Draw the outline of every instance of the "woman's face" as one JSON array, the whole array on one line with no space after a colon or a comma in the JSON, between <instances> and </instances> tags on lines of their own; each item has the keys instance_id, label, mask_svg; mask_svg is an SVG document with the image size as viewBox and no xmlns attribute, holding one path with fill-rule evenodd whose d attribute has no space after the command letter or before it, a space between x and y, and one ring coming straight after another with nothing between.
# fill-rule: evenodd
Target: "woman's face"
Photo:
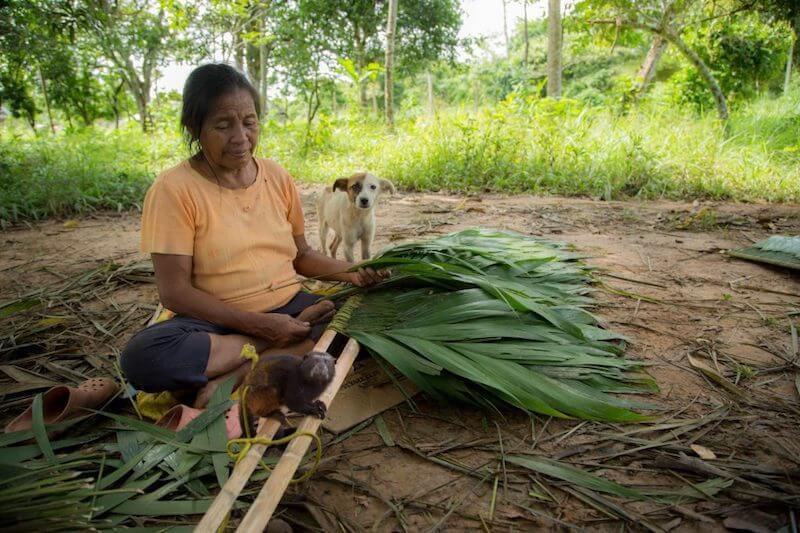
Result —
<instances>
[{"instance_id":1,"label":"woman's face","mask_svg":"<svg viewBox=\"0 0 800 533\"><path fill-rule=\"evenodd\" d=\"M243 168L248 164L257 145L259 134L259 124L253 99L248 91L244 89L238 89L233 92L221 95L213 105L202 126L199 139L205 157L212 163L225 169L236 170Z\"/></svg>"}]
</instances>

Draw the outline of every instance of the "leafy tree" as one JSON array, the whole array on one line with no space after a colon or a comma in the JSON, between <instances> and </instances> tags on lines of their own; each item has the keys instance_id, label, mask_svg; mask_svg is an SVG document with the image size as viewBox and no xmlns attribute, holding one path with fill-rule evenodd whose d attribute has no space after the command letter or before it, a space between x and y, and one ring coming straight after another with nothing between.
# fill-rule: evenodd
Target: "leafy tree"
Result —
<instances>
[{"instance_id":1,"label":"leafy tree","mask_svg":"<svg viewBox=\"0 0 800 533\"><path fill-rule=\"evenodd\" d=\"M36 86L43 81L40 68L42 51L48 49L47 37L49 32L38 3L13 0L0 6L0 104L6 104L14 117L24 117L34 131L36 126L37 105L35 99ZM37 39L35 34L40 34L41 38Z\"/></svg>"},{"instance_id":2,"label":"leafy tree","mask_svg":"<svg viewBox=\"0 0 800 533\"><path fill-rule=\"evenodd\" d=\"M0 106L7 104L12 116L24 118L35 132L37 108L32 93L32 83L29 77L29 72L21 63L10 61L4 61L0 65Z\"/></svg>"},{"instance_id":3,"label":"leafy tree","mask_svg":"<svg viewBox=\"0 0 800 533\"><path fill-rule=\"evenodd\" d=\"M781 20L787 22L791 28L792 32L792 39L787 56L786 65L784 87L784 94L788 93L790 83L793 64L797 64L800 57L800 48L797 44L800 39L800 2L797 0L740 0L742 9L754 9L773 20Z\"/></svg>"},{"instance_id":4,"label":"leafy tree","mask_svg":"<svg viewBox=\"0 0 800 533\"><path fill-rule=\"evenodd\" d=\"M730 102L750 97L780 78L790 40L789 28L782 23L767 24L757 13L739 13L723 18L711 20L707 23L686 31L686 41L703 59L710 66L726 97ZM681 100L703 105L709 102L703 81L694 69L685 69L676 76L675 82L682 88L679 95Z\"/></svg>"},{"instance_id":5,"label":"leafy tree","mask_svg":"<svg viewBox=\"0 0 800 533\"><path fill-rule=\"evenodd\" d=\"M371 63L382 63L385 52L383 36L388 14L388 0L297 0L300 11L313 14L327 52L336 57L351 59L360 78ZM457 0L403 0L398 3L395 62L398 75L410 75L424 69L427 62L447 57L453 58L458 41L457 35L461 22L461 12ZM360 86L360 101L362 106L367 106L366 84Z\"/></svg>"},{"instance_id":6,"label":"leafy tree","mask_svg":"<svg viewBox=\"0 0 800 533\"><path fill-rule=\"evenodd\" d=\"M174 0L163 2L155 0L134 0L100 1L86 0L69 6L67 10L81 28L85 29L102 55L122 78L135 101L143 131L148 131L153 124L149 109L152 87L159 67L165 66L170 59L182 59L207 55L201 47L198 51L197 42L189 32L189 22L195 15L195 9Z\"/></svg>"},{"instance_id":7,"label":"leafy tree","mask_svg":"<svg viewBox=\"0 0 800 533\"><path fill-rule=\"evenodd\" d=\"M712 70L697 52L685 40L683 34L687 27L702 23L707 17L702 0L583 0L577 4L577 9L584 13L589 23L607 25L618 28L623 27L647 31L659 36L675 46L686 59L693 65L713 96L720 120L727 120L729 113L726 99ZM712 4L712 9L716 9L716 4Z\"/></svg>"}]
</instances>

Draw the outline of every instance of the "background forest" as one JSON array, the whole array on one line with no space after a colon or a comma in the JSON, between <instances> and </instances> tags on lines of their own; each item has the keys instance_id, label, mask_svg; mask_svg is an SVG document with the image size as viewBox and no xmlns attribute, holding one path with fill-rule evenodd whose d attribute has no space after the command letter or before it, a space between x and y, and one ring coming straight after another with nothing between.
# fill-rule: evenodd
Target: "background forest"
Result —
<instances>
[{"instance_id":1,"label":"background forest","mask_svg":"<svg viewBox=\"0 0 800 533\"><path fill-rule=\"evenodd\" d=\"M327 182L362 168L389 179L408 190L489 191L591 196L606 199L633 198L729 199L743 201L800 202L800 84L792 76L797 61L800 6L795 0L587 0L563 3L560 98L548 98L548 22L532 15L544 12L542 2L527 2L523 18L509 17L500 52L483 39L458 39L465 8L458 0L398 0L390 96L386 94L386 33L389 1L358 0L236 0L201 2L182 0L11 0L0 6L0 224L98 209L127 209L138 206L156 174L189 154L177 126L181 94L157 89L159 77L169 65L227 61L245 71L262 94L264 112L260 155L276 158L300 181ZM515 0L497 0L498 11Z\"/></svg>"}]
</instances>

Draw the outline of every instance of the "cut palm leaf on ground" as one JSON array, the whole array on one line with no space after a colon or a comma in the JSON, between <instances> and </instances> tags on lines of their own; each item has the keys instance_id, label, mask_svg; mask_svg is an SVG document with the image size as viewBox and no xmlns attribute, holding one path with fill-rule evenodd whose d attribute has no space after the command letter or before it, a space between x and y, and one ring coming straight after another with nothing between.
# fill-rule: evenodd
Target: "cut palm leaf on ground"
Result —
<instances>
[{"instance_id":1,"label":"cut palm leaf on ground","mask_svg":"<svg viewBox=\"0 0 800 533\"><path fill-rule=\"evenodd\" d=\"M731 256L752 261L770 264L796 270L800 270L800 236L786 236L774 235L764 240L757 242L751 246L732 250L727 253Z\"/></svg>"},{"instance_id":2,"label":"cut palm leaf on ground","mask_svg":"<svg viewBox=\"0 0 800 533\"><path fill-rule=\"evenodd\" d=\"M622 357L624 337L599 327L597 318L585 309L592 304L590 267L579 260L583 257L564 244L497 230L470 229L429 241L395 246L365 264L377 268L391 268L394 276L377 287L363 292L362 304L349 316L336 318L332 327L354 338L374 354L390 363L430 395L496 408L504 403L533 412L562 418L571 417L593 420L630 422L648 419L634 410L651 407L642 402L616 397L609 393L648 393L658 391L656 383L642 371L643 363Z\"/></svg>"},{"instance_id":3,"label":"cut palm leaf on ground","mask_svg":"<svg viewBox=\"0 0 800 533\"><path fill-rule=\"evenodd\" d=\"M719 492L733 484L733 480L720 478L712 478L696 484L687 484L681 487L627 487L594 474L565 463L544 457L530 456L506 456L505 461L573 485L627 499L634 500L652 500L664 503L678 504L693 500L711 498Z\"/></svg>"}]
</instances>

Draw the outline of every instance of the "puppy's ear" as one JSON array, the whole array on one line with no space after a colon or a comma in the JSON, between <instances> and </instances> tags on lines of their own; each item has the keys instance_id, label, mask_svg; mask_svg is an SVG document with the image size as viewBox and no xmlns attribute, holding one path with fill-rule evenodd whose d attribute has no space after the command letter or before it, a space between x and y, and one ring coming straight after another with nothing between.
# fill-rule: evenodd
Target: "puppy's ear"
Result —
<instances>
[{"instance_id":1,"label":"puppy's ear","mask_svg":"<svg viewBox=\"0 0 800 533\"><path fill-rule=\"evenodd\" d=\"M391 181L385 179L381 179L380 182L380 187L382 192L388 192L393 195L396 191L395 187Z\"/></svg>"},{"instance_id":2,"label":"puppy's ear","mask_svg":"<svg viewBox=\"0 0 800 533\"><path fill-rule=\"evenodd\" d=\"M348 188L348 179L346 178L340 178L335 181L332 187L333 192L334 191L341 190L346 192Z\"/></svg>"}]
</instances>

